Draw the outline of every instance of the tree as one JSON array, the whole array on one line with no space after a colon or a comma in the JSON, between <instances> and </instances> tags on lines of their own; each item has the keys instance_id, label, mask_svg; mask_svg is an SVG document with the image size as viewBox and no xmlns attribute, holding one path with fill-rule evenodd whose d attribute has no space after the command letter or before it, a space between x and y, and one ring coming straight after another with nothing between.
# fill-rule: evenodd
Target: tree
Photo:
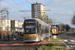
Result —
<instances>
[{"instance_id":1,"label":"tree","mask_svg":"<svg viewBox=\"0 0 75 50\"><path fill-rule=\"evenodd\" d=\"M2 27L0 27L0 34L2 31Z\"/></svg>"},{"instance_id":2,"label":"tree","mask_svg":"<svg viewBox=\"0 0 75 50\"><path fill-rule=\"evenodd\" d=\"M66 26L66 31L69 31L70 27L68 24L64 26Z\"/></svg>"},{"instance_id":3,"label":"tree","mask_svg":"<svg viewBox=\"0 0 75 50\"><path fill-rule=\"evenodd\" d=\"M2 21L3 23L3 19L6 19L7 9L8 8L3 8L5 9L1 9L0 12L0 19L1 17L0 22L0 31L3 35L3 30L1 29L3 29L2 25L3 25Z\"/></svg>"},{"instance_id":4,"label":"tree","mask_svg":"<svg viewBox=\"0 0 75 50\"><path fill-rule=\"evenodd\" d=\"M66 26L64 24L62 27L63 31L66 31Z\"/></svg>"},{"instance_id":5,"label":"tree","mask_svg":"<svg viewBox=\"0 0 75 50\"><path fill-rule=\"evenodd\" d=\"M75 14L72 19L72 24L75 25Z\"/></svg>"},{"instance_id":6,"label":"tree","mask_svg":"<svg viewBox=\"0 0 75 50\"><path fill-rule=\"evenodd\" d=\"M0 12L1 14L2 12L7 10L7 8L3 8L5 9L1 9Z\"/></svg>"},{"instance_id":7,"label":"tree","mask_svg":"<svg viewBox=\"0 0 75 50\"><path fill-rule=\"evenodd\" d=\"M63 27L64 25L65 24L61 23L59 25L59 30L62 31L63 31Z\"/></svg>"},{"instance_id":8,"label":"tree","mask_svg":"<svg viewBox=\"0 0 75 50\"><path fill-rule=\"evenodd\" d=\"M49 20L48 18L48 23L51 24L53 24L53 20L50 18Z\"/></svg>"}]
</instances>

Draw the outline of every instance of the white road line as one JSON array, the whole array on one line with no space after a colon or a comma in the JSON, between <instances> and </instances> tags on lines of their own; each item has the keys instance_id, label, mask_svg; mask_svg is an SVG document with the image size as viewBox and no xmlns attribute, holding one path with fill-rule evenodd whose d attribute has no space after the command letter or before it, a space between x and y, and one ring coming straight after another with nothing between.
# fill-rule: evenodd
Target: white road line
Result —
<instances>
[{"instance_id":1,"label":"white road line","mask_svg":"<svg viewBox=\"0 0 75 50\"><path fill-rule=\"evenodd\" d=\"M68 42L68 40L64 40L64 42Z\"/></svg>"},{"instance_id":2,"label":"white road line","mask_svg":"<svg viewBox=\"0 0 75 50\"><path fill-rule=\"evenodd\" d=\"M67 48L69 49L73 49L75 48L71 45L68 45Z\"/></svg>"},{"instance_id":3,"label":"white road line","mask_svg":"<svg viewBox=\"0 0 75 50\"><path fill-rule=\"evenodd\" d=\"M75 42L75 40L70 40L71 42Z\"/></svg>"},{"instance_id":4,"label":"white road line","mask_svg":"<svg viewBox=\"0 0 75 50\"><path fill-rule=\"evenodd\" d=\"M75 44L75 42L68 42L68 44Z\"/></svg>"}]
</instances>

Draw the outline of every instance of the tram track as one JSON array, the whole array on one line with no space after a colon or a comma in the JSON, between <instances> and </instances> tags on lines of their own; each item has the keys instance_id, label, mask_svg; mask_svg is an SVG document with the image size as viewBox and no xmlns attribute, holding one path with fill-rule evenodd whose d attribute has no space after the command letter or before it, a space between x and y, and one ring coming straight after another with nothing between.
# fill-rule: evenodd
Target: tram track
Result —
<instances>
[{"instance_id":1,"label":"tram track","mask_svg":"<svg viewBox=\"0 0 75 50\"><path fill-rule=\"evenodd\" d=\"M24 50L33 50L34 49L35 50L36 45L40 42L35 43L37 44L31 45L21 45L13 48L10 50L18 50L20 48L24 48Z\"/></svg>"},{"instance_id":2,"label":"tram track","mask_svg":"<svg viewBox=\"0 0 75 50\"><path fill-rule=\"evenodd\" d=\"M38 43L37 41L37 43L28 48L27 50L31 50L33 46L34 48Z\"/></svg>"},{"instance_id":3,"label":"tram track","mask_svg":"<svg viewBox=\"0 0 75 50\"><path fill-rule=\"evenodd\" d=\"M32 47L36 47L35 48L34 50L36 50L37 50L36 46L37 46L39 42L37 42L37 43L28 48L27 50L33 50L32 48ZM48 38L45 38L46 41Z\"/></svg>"},{"instance_id":4,"label":"tram track","mask_svg":"<svg viewBox=\"0 0 75 50\"><path fill-rule=\"evenodd\" d=\"M2 46L1 48L5 50L6 47L6 50L37 50L37 46L41 44L45 44L43 43L46 42L47 38L45 39L44 40L39 42L34 42L36 43L32 42L28 43L29 42L26 43L22 42L18 43L14 43L14 45L12 44L13 45ZM21 43L22 43L22 44L21 45ZM19 45L16 45L17 44ZM5 48L4 49L4 47L5 47Z\"/></svg>"}]
</instances>

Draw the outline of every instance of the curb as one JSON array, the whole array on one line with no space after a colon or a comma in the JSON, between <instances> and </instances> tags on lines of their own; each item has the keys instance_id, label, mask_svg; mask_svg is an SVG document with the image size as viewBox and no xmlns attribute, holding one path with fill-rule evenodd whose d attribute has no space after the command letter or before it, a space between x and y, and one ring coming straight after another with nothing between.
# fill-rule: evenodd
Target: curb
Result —
<instances>
[{"instance_id":1,"label":"curb","mask_svg":"<svg viewBox=\"0 0 75 50\"><path fill-rule=\"evenodd\" d=\"M69 50L69 48L67 48L67 45L65 43L64 41L64 43L67 49Z\"/></svg>"}]
</instances>

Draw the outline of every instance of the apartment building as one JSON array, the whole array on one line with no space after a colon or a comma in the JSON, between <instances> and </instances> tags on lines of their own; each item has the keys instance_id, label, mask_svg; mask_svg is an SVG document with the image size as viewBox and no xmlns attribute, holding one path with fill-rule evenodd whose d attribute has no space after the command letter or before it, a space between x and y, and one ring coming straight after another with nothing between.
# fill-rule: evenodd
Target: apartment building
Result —
<instances>
[{"instance_id":1,"label":"apartment building","mask_svg":"<svg viewBox=\"0 0 75 50\"><path fill-rule=\"evenodd\" d=\"M48 22L46 21L47 19L46 12L46 8L43 4L39 3L35 2L37 3L32 4L32 18L38 18L44 21L44 22Z\"/></svg>"},{"instance_id":2,"label":"apartment building","mask_svg":"<svg viewBox=\"0 0 75 50\"><path fill-rule=\"evenodd\" d=\"M23 28L22 27L23 23L24 22L20 21L11 20L11 32L12 34L18 32L23 32Z\"/></svg>"},{"instance_id":3,"label":"apartment building","mask_svg":"<svg viewBox=\"0 0 75 50\"><path fill-rule=\"evenodd\" d=\"M3 34L1 35L6 34L4 35L10 34L11 26L11 20L4 19L0 19L0 34Z\"/></svg>"},{"instance_id":4,"label":"apartment building","mask_svg":"<svg viewBox=\"0 0 75 50\"><path fill-rule=\"evenodd\" d=\"M23 32L23 30L22 26L23 22L21 21L10 20L4 19L0 19L0 35L5 35L12 34L16 32Z\"/></svg>"}]
</instances>

